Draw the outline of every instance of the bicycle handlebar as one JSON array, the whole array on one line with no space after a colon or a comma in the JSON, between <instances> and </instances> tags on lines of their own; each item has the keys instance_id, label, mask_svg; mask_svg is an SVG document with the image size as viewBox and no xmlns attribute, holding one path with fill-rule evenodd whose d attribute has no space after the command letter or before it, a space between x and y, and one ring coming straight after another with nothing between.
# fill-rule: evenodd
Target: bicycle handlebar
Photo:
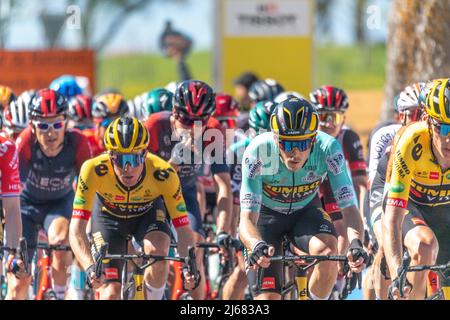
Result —
<instances>
[{"instance_id":1,"label":"bicycle handlebar","mask_svg":"<svg viewBox=\"0 0 450 320\"><path fill-rule=\"evenodd\" d=\"M36 247L39 249L54 251L72 251L72 249L70 246L66 245L52 245L45 243L38 243Z\"/></svg>"}]
</instances>

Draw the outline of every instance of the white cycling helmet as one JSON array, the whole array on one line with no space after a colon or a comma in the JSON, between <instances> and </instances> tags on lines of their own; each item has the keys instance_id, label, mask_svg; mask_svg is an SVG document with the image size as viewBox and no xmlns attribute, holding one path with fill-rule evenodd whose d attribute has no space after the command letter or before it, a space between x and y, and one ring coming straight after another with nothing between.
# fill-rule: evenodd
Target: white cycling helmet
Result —
<instances>
[{"instance_id":1,"label":"white cycling helmet","mask_svg":"<svg viewBox=\"0 0 450 320\"><path fill-rule=\"evenodd\" d=\"M4 109L3 114L4 125L7 130L13 132L19 132L26 128L29 123L28 112L29 106L34 95L37 92L33 90L29 90L24 92L15 100L14 100Z\"/></svg>"},{"instance_id":2,"label":"white cycling helmet","mask_svg":"<svg viewBox=\"0 0 450 320\"><path fill-rule=\"evenodd\" d=\"M397 108L398 112L403 112L407 110L412 108L416 108L420 107L420 94L422 89L425 85L425 82L418 82L408 86L401 92L397 101Z\"/></svg>"},{"instance_id":3,"label":"white cycling helmet","mask_svg":"<svg viewBox=\"0 0 450 320\"><path fill-rule=\"evenodd\" d=\"M301 99L305 99L306 101L306 98L299 93L295 91L284 91L276 96L274 100L274 101L276 104L281 103L281 102L286 100L291 97L295 97Z\"/></svg>"},{"instance_id":4,"label":"white cycling helmet","mask_svg":"<svg viewBox=\"0 0 450 320\"><path fill-rule=\"evenodd\" d=\"M165 89L169 91L173 94L175 94L175 92L179 83L180 82L173 81L169 83L165 86Z\"/></svg>"},{"instance_id":5,"label":"white cycling helmet","mask_svg":"<svg viewBox=\"0 0 450 320\"><path fill-rule=\"evenodd\" d=\"M127 101L128 108L128 112L127 112L129 116L137 118L139 120L143 120L144 117L142 103L142 98L140 94L133 99Z\"/></svg>"}]
</instances>

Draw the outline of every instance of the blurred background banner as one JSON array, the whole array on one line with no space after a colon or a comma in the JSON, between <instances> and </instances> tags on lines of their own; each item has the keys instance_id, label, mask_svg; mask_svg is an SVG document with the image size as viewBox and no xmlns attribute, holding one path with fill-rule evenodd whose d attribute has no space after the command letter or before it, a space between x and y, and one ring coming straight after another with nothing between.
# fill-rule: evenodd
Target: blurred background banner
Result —
<instances>
[{"instance_id":1,"label":"blurred background banner","mask_svg":"<svg viewBox=\"0 0 450 320\"><path fill-rule=\"evenodd\" d=\"M93 50L78 50L74 51L62 50L13 51L4 50L0 50L0 83L11 87L16 92L22 92L31 88L43 88L48 87L52 80L64 74L71 74L80 77L84 79L83 83L89 88L95 88L95 55Z\"/></svg>"},{"instance_id":2,"label":"blurred background banner","mask_svg":"<svg viewBox=\"0 0 450 320\"><path fill-rule=\"evenodd\" d=\"M253 71L262 78L270 77L275 79L291 90L298 91L305 95L312 89L313 54L313 23L314 3L310 0L216 0L216 44L214 49L215 73L214 77L216 88L232 93L232 82L241 74L246 71Z\"/></svg>"}]
</instances>

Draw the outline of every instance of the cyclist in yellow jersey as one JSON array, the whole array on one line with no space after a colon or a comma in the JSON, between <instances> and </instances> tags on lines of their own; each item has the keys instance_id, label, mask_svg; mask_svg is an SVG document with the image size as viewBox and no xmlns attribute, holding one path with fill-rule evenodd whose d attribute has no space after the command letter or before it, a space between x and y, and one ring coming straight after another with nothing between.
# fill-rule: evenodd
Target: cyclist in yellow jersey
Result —
<instances>
[{"instance_id":1,"label":"cyclist in yellow jersey","mask_svg":"<svg viewBox=\"0 0 450 320\"><path fill-rule=\"evenodd\" d=\"M139 242L143 242L145 254L167 255L170 242L170 231L164 204L178 234L180 256L187 256L187 246L193 244L193 235L189 222L179 180L175 170L166 162L155 155L148 153L147 148L150 137L144 125L135 118L122 117L113 121L106 130L104 143L108 153L86 161L82 166L74 201L72 219L70 226L70 242L76 257L85 269L89 281L95 289L100 289L100 299L120 299L121 286L120 281L120 272L122 265L121 260L111 260L104 264L105 275L100 279L95 277L94 264L86 231L87 220L92 217L92 232L95 244L98 249L104 241L109 243L109 254L123 254L127 248L127 237L132 236ZM162 300L169 269L167 262L160 261L147 268L144 276L147 299ZM195 286L193 277L185 273L185 287L190 290Z\"/></svg>"},{"instance_id":2,"label":"cyclist in yellow jersey","mask_svg":"<svg viewBox=\"0 0 450 320\"><path fill-rule=\"evenodd\" d=\"M408 251L412 259L411 265L429 265L448 262L450 258L450 106L450 79L440 79L434 81L426 88L427 92L425 107L428 116L426 121L413 124L406 129L393 151L394 157L385 213L382 220L383 226L383 244L390 273L393 281L390 287L390 293L397 299L424 299L426 291L426 272L408 274L408 283L401 289L397 272L402 260L402 244Z\"/></svg>"}]
</instances>

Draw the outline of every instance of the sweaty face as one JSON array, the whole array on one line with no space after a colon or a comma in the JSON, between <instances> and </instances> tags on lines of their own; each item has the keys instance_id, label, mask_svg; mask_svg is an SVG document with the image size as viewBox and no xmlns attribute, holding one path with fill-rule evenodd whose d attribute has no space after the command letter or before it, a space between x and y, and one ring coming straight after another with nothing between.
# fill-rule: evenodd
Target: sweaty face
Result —
<instances>
[{"instance_id":1,"label":"sweaty face","mask_svg":"<svg viewBox=\"0 0 450 320\"><path fill-rule=\"evenodd\" d=\"M64 116L55 116L57 117L45 118L37 118L32 121L33 129L37 140L45 154L51 155L61 149L64 141L65 131L67 124Z\"/></svg>"}]
</instances>

